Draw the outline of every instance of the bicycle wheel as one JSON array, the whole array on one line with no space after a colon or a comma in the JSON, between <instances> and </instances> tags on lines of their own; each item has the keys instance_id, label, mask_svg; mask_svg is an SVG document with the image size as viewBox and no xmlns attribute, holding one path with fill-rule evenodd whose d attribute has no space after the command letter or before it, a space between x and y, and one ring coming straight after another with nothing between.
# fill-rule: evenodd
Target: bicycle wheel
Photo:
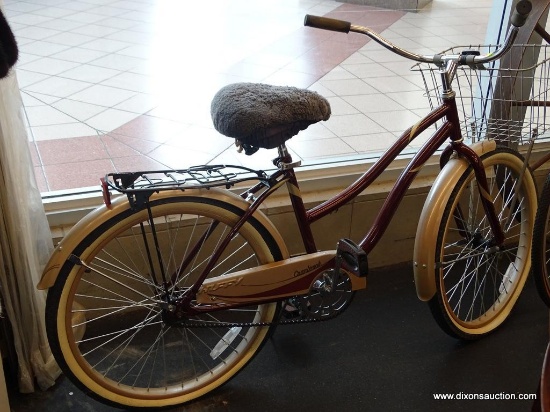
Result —
<instances>
[{"instance_id":1,"label":"bicycle wheel","mask_svg":"<svg viewBox=\"0 0 550 412\"><path fill-rule=\"evenodd\" d=\"M539 294L546 305L550 307L550 280L549 276L550 248L548 240L549 233L550 207L550 175L548 175L544 184L538 205L533 236L532 257L532 270L536 286Z\"/></svg>"},{"instance_id":2,"label":"bicycle wheel","mask_svg":"<svg viewBox=\"0 0 550 412\"><path fill-rule=\"evenodd\" d=\"M230 327L185 327L171 320L162 302L167 295L174 297L188 289L217 246L244 212L226 203L204 197L180 196L151 200L152 225L146 210L121 212L90 233L73 251L74 257L65 263L48 295L46 313L47 332L52 351L65 374L80 388L102 402L123 407L164 407L187 402L211 391L235 375L259 350L271 327L234 326ZM281 259L281 249L266 229L253 216L232 239L208 277L212 277ZM279 304L271 303L230 310L219 311L190 318L203 324L219 322L271 322L278 316ZM170 281L163 285L159 278L162 268ZM153 243L153 232L157 235L159 257Z\"/></svg>"},{"instance_id":3,"label":"bicycle wheel","mask_svg":"<svg viewBox=\"0 0 550 412\"><path fill-rule=\"evenodd\" d=\"M497 247L480 199L480 193L472 168L467 168L452 191L440 222L436 246L436 293L429 302L429 306L438 324L451 336L466 339L478 338L494 330L506 319L520 294L530 269L530 255L533 225L537 199L536 189L531 171L523 168L523 159L516 152L506 148L498 148L482 157L490 191L489 195L506 238L503 247Z\"/></svg>"}]
</instances>

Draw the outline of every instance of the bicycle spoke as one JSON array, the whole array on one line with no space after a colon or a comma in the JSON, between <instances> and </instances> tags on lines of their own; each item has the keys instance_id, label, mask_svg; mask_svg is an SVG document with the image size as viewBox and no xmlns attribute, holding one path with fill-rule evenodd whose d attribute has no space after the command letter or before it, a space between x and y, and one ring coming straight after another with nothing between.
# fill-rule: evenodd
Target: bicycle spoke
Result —
<instances>
[{"instance_id":1,"label":"bicycle spoke","mask_svg":"<svg viewBox=\"0 0 550 412\"><path fill-rule=\"evenodd\" d=\"M208 209L201 202L188 206L187 197L183 196L181 202L152 204L148 213L130 213L109 225L97 240L93 239L82 247L80 254L71 257L67 278L67 298L59 309L66 311L64 316L55 316L55 327L65 329L67 338L71 343L65 352L74 357L72 364L80 368L79 378L89 376L107 392L129 397L139 396L156 406L159 399L195 397L206 387L216 387L244 366L260 346L260 342L267 337L268 327L222 326L226 324L271 323L277 314L278 304L271 303L192 316L174 312L180 298L195 282L215 253L218 258L206 278L213 278L273 261L274 256L282 256L272 239L268 245L260 233L268 233L258 223L250 223L227 239L239 217L212 204ZM163 271L166 277L167 283L158 283ZM229 239L223 250L216 250ZM203 214L196 212L205 209Z\"/></svg>"},{"instance_id":2,"label":"bicycle spoke","mask_svg":"<svg viewBox=\"0 0 550 412\"><path fill-rule=\"evenodd\" d=\"M498 317L501 312L510 310L522 287L529 268L528 257L533 217L534 185L530 171L522 174L523 160L508 149L499 149L493 154L488 154L486 158L503 159L502 164L497 161L486 166L488 192L499 223L505 235L503 244L497 245L481 200L481 194L476 184L473 172L465 172L461 183L454 191L454 196L447 205L447 220L442 221L439 238L441 242L435 265L439 272L438 276L440 301L429 302L433 314L439 318L441 313L447 314L440 323L449 334L461 336L476 336L499 325L507 316ZM521 174L524 181L520 184L518 178ZM527 197L525 190L531 191Z\"/></svg>"}]
</instances>

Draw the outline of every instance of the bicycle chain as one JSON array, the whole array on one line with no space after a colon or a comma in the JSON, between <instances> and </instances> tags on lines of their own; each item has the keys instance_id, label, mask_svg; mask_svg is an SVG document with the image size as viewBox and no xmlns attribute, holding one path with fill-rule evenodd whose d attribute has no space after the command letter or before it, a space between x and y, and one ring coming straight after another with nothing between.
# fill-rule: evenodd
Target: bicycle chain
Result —
<instances>
[{"instance_id":1,"label":"bicycle chain","mask_svg":"<svg viewBox=\"0 0 550 412\"><path fill-rule=\"evenodd\" d=\"M325 317L319 318L312 317L282 320L271 322L206 322L182 321L180 326L188 328L199 328L222 327L226 327L230 328L235 327L262 327L278 325L286 325L307 323L311 323L332 320L343 312L337 312L333 314Z\"/></svg>"}]
</instances>

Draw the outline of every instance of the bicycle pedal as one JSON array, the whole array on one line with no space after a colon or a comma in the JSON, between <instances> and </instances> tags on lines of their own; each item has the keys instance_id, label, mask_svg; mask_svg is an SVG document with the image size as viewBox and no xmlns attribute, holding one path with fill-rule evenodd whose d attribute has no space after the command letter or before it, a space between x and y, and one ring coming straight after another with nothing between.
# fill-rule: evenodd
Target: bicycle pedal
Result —
<instances>
[{"instance_id":1,"label":"bicycle pedal","mask_svg":"<svg viewBox=\"0 0 550 412\"><path fill-rule=\"evenodd\" d=\"M366 252L351 240L346 238L338 240L336 257L338 266L343 269L360 277L366 277L368 272L368 261Z\"/></svg>"}]
</instances>

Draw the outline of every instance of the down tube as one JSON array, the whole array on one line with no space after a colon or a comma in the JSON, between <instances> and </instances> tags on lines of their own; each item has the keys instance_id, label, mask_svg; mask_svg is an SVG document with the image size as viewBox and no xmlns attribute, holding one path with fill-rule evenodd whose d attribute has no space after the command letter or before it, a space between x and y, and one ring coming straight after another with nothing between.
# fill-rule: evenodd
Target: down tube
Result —
<instances>
[{"instance_id":1,"label":"down tube","mask_svg":"<svg viewBox=\"0 0 550 412\"><path fill-rule=\"evenodd\" d=\"M428 160L445 141L452 131L453 125L446 121L431 137L421 148L401 174L386 199L371 228L365 237L358 245L368 254L369 254L385 232L391 220L406 192L422 167Z\"/></svg>"}]
</instances>

